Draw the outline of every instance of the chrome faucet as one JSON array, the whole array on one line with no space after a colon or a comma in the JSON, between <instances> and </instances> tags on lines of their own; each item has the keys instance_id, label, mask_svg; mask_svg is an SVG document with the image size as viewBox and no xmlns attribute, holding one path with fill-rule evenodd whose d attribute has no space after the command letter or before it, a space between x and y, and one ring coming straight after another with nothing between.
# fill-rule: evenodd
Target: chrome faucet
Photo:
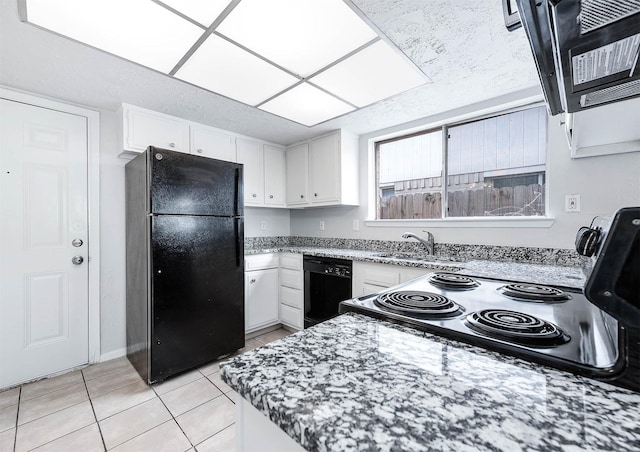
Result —
<instances>
[{"instance_id":1,"label":"chrome faucet","mask_svg":"<svg viewBox=\"0 0 640 452\"><path fill-rule=\"evenodd\" d=\"M414 238L420 242L425 248L427 252L427 254L432 255L434 254L434 238L433 234L428 231L424 230L422 231L427 233L427 239L424 239L417 235L409 232L403 233L402 237L406 239L410 238Z\"/></svg>"}]
</instances>

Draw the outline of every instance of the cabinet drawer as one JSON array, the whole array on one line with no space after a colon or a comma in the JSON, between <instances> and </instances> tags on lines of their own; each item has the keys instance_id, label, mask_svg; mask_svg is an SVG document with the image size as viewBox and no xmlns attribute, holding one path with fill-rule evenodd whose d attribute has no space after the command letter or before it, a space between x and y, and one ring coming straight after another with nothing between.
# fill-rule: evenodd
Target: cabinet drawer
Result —
<instances>
[{"instance_id":1,"label":"cabinet drawer","mask_svg":"<svg viewBox=\"0 0 640 452\"><path fill-rule=\"evenodd\" d=\"M298 329L303 329L303 321L302 310L282 304L280 306L280 321L284 324L292 327Z\"/></svg>"},{"instance_id":2,"label":"cabinet drawer","mask_svg":"<svg viewBox=\"0 0 640 452\"><path fill-rule=\"evenodd\" d=\"M400 280L399 275L399 271L395 269L381 269L379 270L367 269L363 271L362 278L363 283L388 287L399 284Z\"/></svg>"},{"instance_id":3,"label":"cabinet drawer","mask_svg":"<svg viewBox=\"0 0 640 452\"><path fill-rule=\"evenodd\" d=\"M285 253L280 255L280 267L293 270L302 270L302 266L303 260L301 254L295 254Z\"/></svg>"},{"instance_id":4,"label":"cabinet drawer","mask_svg":"<svg viewBox=\"0 0 640 452\"><path fill-rule=\"evenodd\" d=\"M292 270L284 268L280 268L280 285L296 289L303 289L303 281L302 272L298 270Z\"/></svg>"},{"instance_id":5,"label":"cabinet drawer","mask_svg":"<svg viewBox=\"0 0 640 452\"><path fill-rule=\"evenodd\" d=\"M299 309L302 309L304 302L304 295L302 290L298 289L293 289L288 287L280 286L280 302L285 305Z\"/></svg>"},{"instance_id":6,"label":"cabinet drawer","mask_svg":"<svg viewBox=\"0 0 640 452\"><path fill-rule=\"evenodd\" d=\"M278 254L259 254L255 255L245 256L245 271L257 270L261 269L272 268L278 267L279 263Z\"/></svg>"}]
</instances>

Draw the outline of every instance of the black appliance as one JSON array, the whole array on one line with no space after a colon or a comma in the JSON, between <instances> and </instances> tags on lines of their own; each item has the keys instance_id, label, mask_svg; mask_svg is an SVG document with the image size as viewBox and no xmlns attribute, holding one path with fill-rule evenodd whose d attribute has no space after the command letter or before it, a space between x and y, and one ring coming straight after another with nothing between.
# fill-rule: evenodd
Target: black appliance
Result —
<instances>
[{"instance_id":1,"label":"black appliance","mask_svg":"<svg viewBox=\"0 0 640 452\"><path fill-rule=\"evenodd\" d=\"M303 258L304 284L304 327L307 328L338 315L340 301L352 297L352 261L348 260L324 257L305 256Z\"/></svg>"},{"instance_id":2,"label":"black appliance","mask_svg":"<svg viewBox=\"0 0 640 452\"><path fill-rule=\"evenodd\" d=\"M381 292L345 301L340 304L340 312L352 311L409 325L413 327L593 378L640 392L640 329L636 325L640 318L640 266L640 207L619 210L610 223L589 228L597 234L588 273L584 291L570 288L475 277L449 272L436 272ZM586 244L587 231L583 228L578 232L577 244Z\"/></svg>"},{"instance_id":3,"label":"black appliance","mask_svg":"<svg viewBox=\"0 0 640 452\"><path fill-rule=\"evenodd\" d=\"M640 3L636 0L516 0L520 17L531 46L546 100L551 114L576 112L587 108L640 96Z\"/></svg>"},{"instance_id":4,"label":"black appliance","mask_svg":"<svg viewBox=\"0 0 640 452\"><path fill-rule=\"evenodd\" d=\"M168 150L149 147L146 151L127 163L125 168L126 198L127 356L144 380L151 384L201 365L244 346L243 177L242 165Z\"/></svg>"}]
</instances>

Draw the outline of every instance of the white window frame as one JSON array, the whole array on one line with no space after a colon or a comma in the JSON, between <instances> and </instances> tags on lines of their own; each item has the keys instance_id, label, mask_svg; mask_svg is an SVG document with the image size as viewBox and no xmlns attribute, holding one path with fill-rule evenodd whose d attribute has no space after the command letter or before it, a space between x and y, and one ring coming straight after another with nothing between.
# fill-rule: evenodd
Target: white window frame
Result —
<instances>
[{"instance_id":1,"label":"white window frame","mask_svg":"<svg viewBox=\"0 0 640 452\"><path fill-rule=\"evenodd\" d=\"M545 216L525 217L504 216L486 217L447 217L435 219L377 219L377 201L376 154L375 146L377 142L414 134L419 132L443 128L443 140L447 140L447 128L455 126L545 105L538 95L533 98L529 98L458 116L455 116L431 123L427 123L408 129L400 130L389 134L372 137L367 141L367 186L368 212L365 226L376 227L418 227L441 228L510 228L515 227L538 228L551 228L556 218L549 216L549 179L547 175L546 180L547 188L545 192ZM447 181L447 147L443 146L443 180ZM443 206L447 205L447 191L446 182L443 186ZM549 159L548 151L545 160L545 174L547 174Z\"/></svg>"}]
</instances>

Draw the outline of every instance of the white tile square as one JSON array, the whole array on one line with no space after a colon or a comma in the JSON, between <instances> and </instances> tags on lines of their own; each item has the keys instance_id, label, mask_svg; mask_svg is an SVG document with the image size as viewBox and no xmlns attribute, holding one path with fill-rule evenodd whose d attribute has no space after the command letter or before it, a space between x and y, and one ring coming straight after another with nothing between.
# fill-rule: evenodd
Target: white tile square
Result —
<instances>
[{"instance_id":1,"label":"white tile square","mask_svg":"<svg viewBox=\"0 0 640 452\"><path fill-rule=\"evenodd\" d=\"M154 391L148 386L143 381L136 383L117 389L102 396L92 399L93 406L98 420L101 420L156 397Z\"/></svg>"},{"instance_id":2,"label":"white tile square","mask_svg":"<svg viewBox=\"0 0 640 452\"><path fill-rule=\"evenodd\" d=\"M18 427L16 438L15 452L22 452L38 447L96 422L91 406L90 402L86 401L25 424Z\"/></svg>"},{"instance_id":3,"label":"white tile square","mask_svg":"<svg viewBox=\"0 0 640 452\"><path fill-rule=\"evenodd\" d=\"M95 423L59 438L32 450L35 452L52 452L71 451L94 452L100 452L104 451L104 447L98 426Z\"/></svg>"},{"instance_id":4,"label":"white tile square","mask_svg":"<svg viewBox=\"0 0 640 452\"><path fill-rule=\"evenodd\" d=\"M104 420L100 421L100 427L107 449L111 449L132 439L137 436L158 426L171 419L171 415L159 398L153 398L153 399L114 415Z\"/></svg>"},{"instance_id":5,"label":"white tile square","mask_svg":"<svg viewBox=\"0 0 640 452\"><path fill-rule=\"evenodd\" d=\"M204 377L172 391L160 396L163 401L173 416L178 416L212 399L221 395L222 393L214 384Z\"/></svg>"},{"instance_id":6,"label":"white tile square","mask_svg":"<svg viewBox=\"0 0 640 452\"><path fill-rule=\"evenodd\" d=\"M153 429L148 431L117 447L111 450L119 452L139 452L143 451L164 452L174 452L185 451L191 448L191 444L173 419Z\"/></svg>"},{"instance_id":7,"label":"white tile square","mask_svg":"<svg viewBox=\"0 0 640 452\"><path fill-rule=\"evenodd\" d=\"M193 444L197 444L226 428L234 423L236 418L236 407L227 397L220 396L176 418L178 423L189 439Z\"/></svg>"}]
</instances>

